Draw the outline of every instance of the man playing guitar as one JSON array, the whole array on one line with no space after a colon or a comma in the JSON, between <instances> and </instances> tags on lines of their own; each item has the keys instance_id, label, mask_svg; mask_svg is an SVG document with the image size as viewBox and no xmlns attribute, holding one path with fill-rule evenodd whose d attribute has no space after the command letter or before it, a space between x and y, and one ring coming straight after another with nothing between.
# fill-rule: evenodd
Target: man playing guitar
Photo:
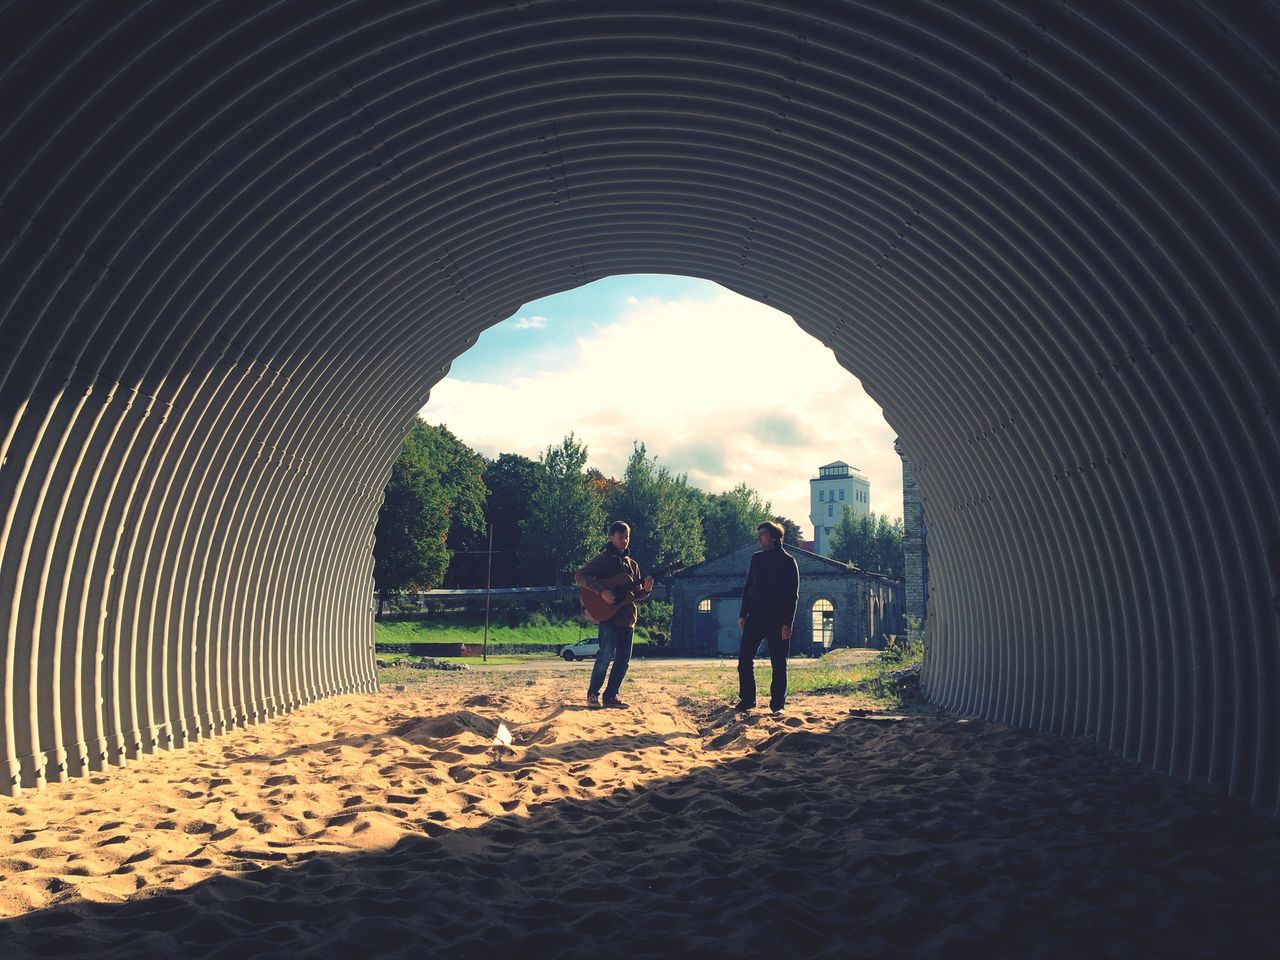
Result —
<instances>
[{"instance_id":1,"label":"man playing guitar","mask_svg":"<svg viewBox=\"0 0 1280 960\"><path fill-rule=\"evenodd\" d=\"M610 607L617 605L616 612L599 622L599 650L591 675L587 697L588 706L601 706L600 691L608 669L608 684L604 687L603 706L623 709L627 706L619 697L619 690L628 668L633 646L634 627L638 619L636 601L646 599L653 590L653 577L646 577L641 582L639 564L629 556L630 527L626 522L616 521L610 526L609 538L601 552L576 573L575 580L584 591L595 594Z\"/></svg>"}]
</instances>

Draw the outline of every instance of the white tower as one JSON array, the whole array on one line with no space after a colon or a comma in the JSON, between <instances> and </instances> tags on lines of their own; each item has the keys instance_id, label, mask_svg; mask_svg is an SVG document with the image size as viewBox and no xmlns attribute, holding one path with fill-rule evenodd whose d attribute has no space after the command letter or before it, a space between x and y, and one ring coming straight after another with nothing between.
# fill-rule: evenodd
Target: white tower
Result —
<instances>
[{"instance_id":1,"label":"white tower","mask_svg":"<svg viewBox=\"0 0 1280 960\"><path fill-rule=\"evenodd\" d=\"M842 461L835 461L819 468L819 477L810 479L811 493L810 519L814 529L814 553L830 556L830 537L835 527L839 524L845 509L853 510L855 517L870 514L870 481L857 469Z\"/></svg>"}]
</instances>

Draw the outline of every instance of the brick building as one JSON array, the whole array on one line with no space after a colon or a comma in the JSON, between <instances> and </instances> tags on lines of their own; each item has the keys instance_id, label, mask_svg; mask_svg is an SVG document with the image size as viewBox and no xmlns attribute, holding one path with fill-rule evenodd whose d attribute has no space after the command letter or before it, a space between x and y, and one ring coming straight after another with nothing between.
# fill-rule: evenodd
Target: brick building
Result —
<instances>
[{"instance_id":1,"label":"brick building","mask_svg":"<svg viewBox=\"0 0 1280 960\"><path fill-rule=\"evenodd\" d=\"M903 492L905 575L904 615L919 618L920 626L924 625L928 608L929 589L927 531L925 522L924 505L914 478L909 457L899 440L895 440L894 446L903 463Z\"/></svg>"}]
</instances>

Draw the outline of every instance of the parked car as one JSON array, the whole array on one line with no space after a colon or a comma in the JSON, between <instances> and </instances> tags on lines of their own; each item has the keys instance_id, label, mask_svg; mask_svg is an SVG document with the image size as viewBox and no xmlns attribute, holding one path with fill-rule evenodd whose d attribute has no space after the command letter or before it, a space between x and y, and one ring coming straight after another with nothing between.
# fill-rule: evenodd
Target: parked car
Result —
<instances>
[{"instance_id":1,"label":"parked car","mask_svg":"<svg viewBox=\"0 0 1280 960\"><path fill-rule=\"evenodd\" d=\"M599 651L599 637L590 637L579 641L574 644L564 646L560 652L560 656L567 661L575 661L580 659L595 658Z\"/></svg>"}]
</instances>

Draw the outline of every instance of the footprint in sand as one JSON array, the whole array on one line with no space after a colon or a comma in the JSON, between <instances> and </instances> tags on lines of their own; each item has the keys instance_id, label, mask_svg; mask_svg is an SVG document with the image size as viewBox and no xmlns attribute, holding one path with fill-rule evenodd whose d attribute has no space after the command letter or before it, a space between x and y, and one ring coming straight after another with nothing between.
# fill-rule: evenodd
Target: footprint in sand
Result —
<instances>
[{"instance_id":1,"label":"footprint in sand","mask_svg":"<svg viewBox=\"0 0 1280 960\"><path fill-rule=\"evenodd\" d=\"M729 730L712 739L708 745L713 749L721 749L741 739L741 734L735 730Z\"/></svg>"},{"instance_id":2,"label":"footprint in sand","mask_svg":"<svg viewBox=\"0 0 1280 960\"><path fill-rule=\"evenodd\" d=\"M692 796L666 795L655 792L649 795L648 801L651 806L665 814L672 815L681 813L691 800Z\"/></svg>"}]
</instances>

